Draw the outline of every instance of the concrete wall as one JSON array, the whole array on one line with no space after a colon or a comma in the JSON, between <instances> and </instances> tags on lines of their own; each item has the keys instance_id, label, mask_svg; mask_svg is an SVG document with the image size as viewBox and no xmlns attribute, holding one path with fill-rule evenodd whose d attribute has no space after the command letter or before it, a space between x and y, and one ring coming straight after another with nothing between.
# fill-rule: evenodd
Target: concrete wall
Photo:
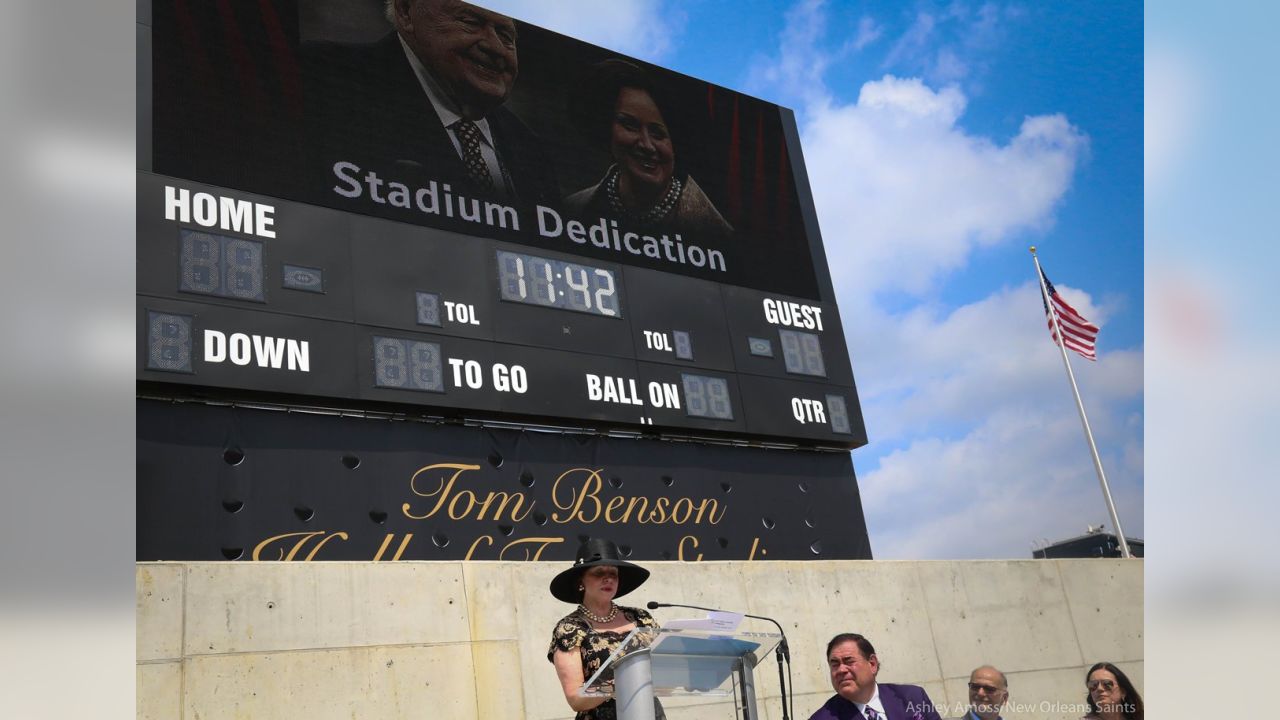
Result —
<instances>
[{"instance_id":1,"label":"concrete wall","mask_svg":"<svg viewBox=\"0 0 1280 720\"><path fill-rule=\"evenodd\" d=\"M225 718L441 718L467 720L498 717L543 720L571 717L546 654L552 624L572 608L550 597L546 584L566 563L518 562L263 563L141 563L136 566L138 718L205 720ZM871 561L643 563L654 572L648 583L623 601L639 607L650 600L719 607L776 617L786 626L794 664L795 718L803 720L831 694L823 653L827 639L840 630L862 632L875 643L882 664L881 681L923 684L936 704L963 705L968 671L987 662L1008 672L1012 706L1006 718L1079 719L1085 669L1098 659L1116 662L1143 688L1143 561L1089 560L926 562ZM671 719L733 717L731 703L708 704L672 699L663 702ZM757 673L764 717L780 719L776 665L771 658ZM693 615L692 611L655 610L658 621Z\"/></svg>"}]
</instances>

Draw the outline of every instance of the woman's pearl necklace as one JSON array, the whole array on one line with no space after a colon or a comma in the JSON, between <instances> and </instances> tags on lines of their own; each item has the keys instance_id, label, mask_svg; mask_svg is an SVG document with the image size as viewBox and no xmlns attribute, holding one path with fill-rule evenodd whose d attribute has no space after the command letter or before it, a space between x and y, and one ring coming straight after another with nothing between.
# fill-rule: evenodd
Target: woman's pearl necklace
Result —
<instances>
[{"instance_id":1,"label":"woman's pearl necklace","mask_svg":"<svg viewBox=\"0 0 1280 720\"><path fill-rule=\"evenodd\" d=\"M596 623L602 624L610 622L616 617L619 610L618 605L611 603L611 610L607 615L603 616L594 615L586 606L581 604L578 606L581 614L589 620Z\"/></svg>"},{"instance_id":2,"label":"woman's pearl necklace","mask_svg":"<svg viewBox=\"0 0 1280 720\"><path fill-rule=\"evenodd\" d=\"M623 220L636 222L643 225L650 225L655 224L664 219L671 211L680 199L682 191L682 183L678 178L672 177L664 197L654 206L642 212L633 212L627 209L622 201L618 185L620 172L616 165L611 168L605 183L606 195L613 213Z\"/></svg>"}]
</instances>

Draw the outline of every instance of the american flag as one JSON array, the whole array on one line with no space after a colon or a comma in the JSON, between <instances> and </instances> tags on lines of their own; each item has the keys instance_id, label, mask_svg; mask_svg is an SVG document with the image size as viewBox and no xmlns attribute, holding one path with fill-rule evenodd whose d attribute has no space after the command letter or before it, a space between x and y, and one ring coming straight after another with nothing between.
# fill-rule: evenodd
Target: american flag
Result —
<instances>
[{"instance_id":1,"label":"american flag","mask_svg":"<svg viewBox=\"0 0 1280 720\"><path fill-rule=\"evenodd\" d=\"M1096 361L1096 339L1099 328L1084 318L1062 298L1042 270L1041 275L1057 316L1059 325L1065 338L1065 346L1088 360ZM1053 318L1048 316L1050 309L1047 303L1044 309L1048 318L1047 323L1053 340L1057 345L1058 337L1054 327Z\"/></svg>"}]
</instances>

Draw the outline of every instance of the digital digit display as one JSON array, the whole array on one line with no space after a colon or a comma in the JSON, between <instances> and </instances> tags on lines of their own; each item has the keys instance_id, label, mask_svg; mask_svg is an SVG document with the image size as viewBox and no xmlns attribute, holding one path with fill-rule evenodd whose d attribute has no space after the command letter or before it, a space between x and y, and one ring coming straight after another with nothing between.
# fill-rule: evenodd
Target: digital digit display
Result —
<instances>
[{"instance_id":1,"label":"digital digit display","mask_svg":"<svg viewBox=\"0 0 1280 720\"><path fill-rule=\"evenodd\" d=\"M669 114L681 107L681 167L669 193L630 207L636 168L612 168L608 150L590 151L598 124L581 122L577 98L562 86L612 74L599 61L615 54L517 21L527 67L506 116L537 131L492 132L484 138L495 183L473 182L451 130L429 132L440 121L417 82L389 82L429 60L409 50L382 57L380 39L395 31L360 3L275 1L228 13L227 3L162 0L138 5L140 129L136 182L135 367L140 397L236 406L258 403L310 409L651 437L812 449L852 448L866 443L866 428L805 165L794 111L648 64L644 84Z\"/></svg>"},{"instance_id":2,"label":"digital digit display","mask_svg":"<svg viewBox=\"0 0 1280 720\"><path fill-rule=\"evenodd\" d=\"M416 292L417 324L441 327L440 308L440 297L437 293Z\"/></svg>"},{"instance_id":3,"label":"digital digit display","mask_svg":"<svg viewBox=\"0 0 1280 720\"><path fill-rule=\"evenodd\" d=\"M141 172L139 179L136 328L138 381L148 396L190 397L213 402L250 402L259 393L274 401L383 412L390 405L467 420L657 433L664 437L716 438L830 448L865 445L865 428L833 302L781 299L769 293L599 258L578 257L565 249L536 249L487 238L461 244L454 235L273 199L274 225L263 225L242 212L222 218L214 210L265 207L260 196L248 201L234 192ZM189 217L183 218L183 197L189 198Z\"/></svg>"},{"instance_id":4,"label":"digital digit display","mask_svg":"<svg viewBox=\"0 0 1280 720\"><path fill-rule=\"evenodd\" d=\"M733 420L734 416L727 379L684 373L682 373L682 381L686 405L686 411L689 416L722 420Z\"/></svg>"},{"instance_id":5,"label":"digital digit display","mask_svg":"<svg viewBox=\"0 0 1280 720\"><path fill-rule=\"evenodd\" d=\"M375 386L379 387L432 392L444 392L443 367L440 344L435 343L397 338L373 336Z\"/></svg>"},{"instance_id":6,"label":"digital digit display","mask_svg":"<svg viewBox=\"0 0 1280 720\"><path fill-rule=\"evenodd\" d=\"M192 373L192 317L185 315L148 311L147 362L148 369L170 372Z\"/></svg>"},{"instance_id":7,"label":"digital digit display","mask_svg":"<svg viewBox=\"0 0 1280 720\"><path fill-rule=\"evenodd\" d=\"M687 360L694 360L690 333L685 331L676 330L672 333L675 347L674 349L675 355L678 359Z\"/></svg>"},{"instance_id":8,"label":"digital digit display","mask_svg":"<svg viewBox=\"0 0 1280 720\"><path fill-rule=\"evenodd\" d=\"M180 234L179 291L265 303L263 249L260 242L185 229L181 229Z\"/></svg>"},{"instance_id":9,"label":"digital digit display","mask_svg":"<svg viewBox=\"0 0 1280 720\"><path fill-rule=\"evenodd\" d=\"M617 279L614 272L577 263L571 263L525 254L497 251L498 275L501 299L508 301L556 308L616 318L622 317Z\"/></svg>"},{"instance_id":10,"label":"digital digit display","mask_svg":"<svg viewBox=\"0 0 1280 720\"><path fill-rule=\"evenodd\" d=\"M823 377L827 376L819 339L817 335L789 330L780 330L779 332L786 371L790 373Z\"/></svg>"},{"instance_id":11,"label":"digital digit display","mask_svg":"<svg viewBox=\"0 0 1280 720\"><path fill-rule=\"evenodd\" d=\"M831 428L833 432L844 434L848 434L852 432L846 404L843 397L836 395L826 395L826 399Z\"/></svg>"}]
</instances>

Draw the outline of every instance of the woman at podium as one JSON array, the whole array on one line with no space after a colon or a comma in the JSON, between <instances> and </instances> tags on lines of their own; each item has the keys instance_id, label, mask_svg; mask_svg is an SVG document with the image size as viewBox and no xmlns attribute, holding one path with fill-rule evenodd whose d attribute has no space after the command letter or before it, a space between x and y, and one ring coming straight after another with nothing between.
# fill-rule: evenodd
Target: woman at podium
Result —
<instances>
[{"instance_id":1,"label":"woman at podium","mask_svg":"<svg viewBox=\"0 0 1280 720\"><path fill-rule=\"evenodd\" d=\"M614 699L580 696L579 691L586 679L591 677L632 630L638 627L657 628L657 623L646 610L614 604L614 599L632 592L647 580L650 571L623 559L616 545L606 539L590 539L579 548L573 565L556 576L550 583L551 594L557 599L578 606L555 624L547 656L554 665L568 705L577 713L576 720L615 720L617 713ZM666 717L655 697L655 714L660 720Z\"/></svg>"}]
</instances>

